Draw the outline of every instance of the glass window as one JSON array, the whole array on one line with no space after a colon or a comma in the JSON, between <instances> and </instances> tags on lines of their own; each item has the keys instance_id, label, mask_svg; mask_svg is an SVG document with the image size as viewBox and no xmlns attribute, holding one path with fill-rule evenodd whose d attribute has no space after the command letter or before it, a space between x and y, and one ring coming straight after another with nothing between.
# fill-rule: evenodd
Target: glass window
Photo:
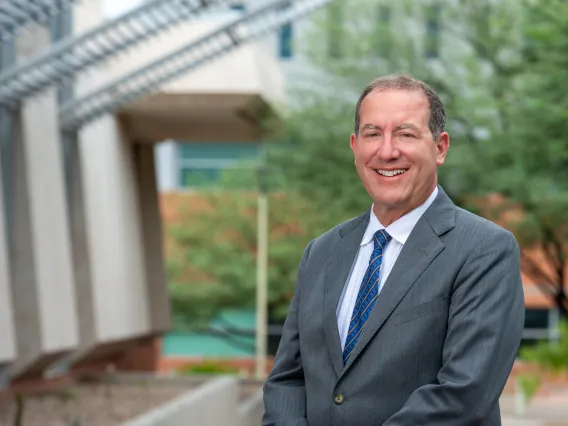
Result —
<instances>
[{"instance_id":1,"label":"glass window","mask_svg":"<svg viewBox=\"0 0 568 426\"><path fill-rule=\"evenodd\" d=\"M213 188L219 183L224 170L238 167L240 163L247 161L258 159L260 152L260 144L250 143L195 143L182 143L178 144L179 184L181 188Z\"/></svg>"},{"instance_id":2,"label":"glass window","mask_svg":"<svg viewBox=\"0 0 568 426\"><path fill-rule=\"evenodd\" d=\"M208 168L198 169L184 167L180 167L180 186L186 188L206 188L214 186L219 181L221 173L221 169Z\"/></svg>"},{"instance_id":3,"label":"glass window","mask_svg":"<svg viewBox=\"0 0 568 426\"><path fill-rule=\"evenodd\" d=\"M231 3L230 9L236 11L243 12L246 10L246 6L242 3L233 3L232 5Z\"/></svg>"},{"instance_id":4,"label":"glass window","mask_svg":"<svg viewBox=\"0 0 568 426\"><path fill-rule=\"evenodd\" d=\"M50 18L50 29L52 42L54 43L72 34L72 9L68 8L64 8L64 9ZM58 97L61 104L73 97L73 84L71 80L67 80L64 84L60 85L58 92Z\"/></svg>"},{"instance_id":5,"label":"glass window","mask_svg":"<svg viewBox=\"0 0 568 426\"><path fill-rule=\"evenodd\" d=\"M533 329L547 329L549 326L550 311L547 309L527 309L525 313L525 323L523 327Z\"/></svg>"},{"instance_id":6,"label":"glass window","mask_svg":"<svg viewBox=\"0 0 568 426\"><path fill-rule=\"evenodd\" d=\"M279 47L279 55L281 59L290 59L293 55L293 27L291 22L282 26L279 32L279 41L278 39ZM292 6L289 2L282 10L285 11Z\"/></svg>"},{"instance_id":7,"label":"glass window","mask_svg":"<svg viewBox=\"0 0 568 426\"><path fill-rule=\"evenodd\" d=\"M285 25L280 29L279 46L279 52L280 58L285 59L290 59L293 55L293 47L292 42L293 32L293 28L291 23Z\"/></svg>"}]
</instances>

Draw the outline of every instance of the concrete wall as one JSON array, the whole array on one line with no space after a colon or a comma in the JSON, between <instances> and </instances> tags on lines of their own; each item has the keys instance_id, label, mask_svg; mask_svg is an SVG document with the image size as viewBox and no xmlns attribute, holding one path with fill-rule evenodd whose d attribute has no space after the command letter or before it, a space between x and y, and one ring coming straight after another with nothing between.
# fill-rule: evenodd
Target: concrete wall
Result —
<instances>
[{"instance_id":1,"label":"concrete wall","mask_svg":"<svg viewBox=\"0 0 568 426\"><path fill-rule=\"evenodd\" d=\"M86 207L93 286L93 301L94 305L97 342L125 339L150 331L149 302L146 286L141 216L132 145L122 137L120 127L115 121L114 117L105 117L80 132L79 140L83 165L84 190Z\"/></svg>"},{"instance_id":2,"label":"concrete wall","mask_svg":"<svg viewBox=\"0 0 568 426\"><path fill-rule=\"evenodd\" d=\"M168 302L163 273L163 257L161 251L161 231L157 201L153 151L151 146L141 150L125 137L120 123L113 116L107 116L81 129L77 136L77 154L81 165L82 195L85 216L84 229L86 236L91 284L90 299L83 302L92 304L92 337L83 339L82 346L85 357L102 345L152 334L167 328L169 324ZM75 30L79 33L101 22L100 1L90 1L76 6L74 18ZM92 90L110 78L105 63L78 77L76 85L77 96Z\"/></svg>"},{"instance_id":3,"label":"concrete wall","mask_svg":"<svg viewBox=\"0 0 568 426\"><path fill-rule=\"evenodd\" d=\"M15 115L14 154L13 227L13 245L11 253L12 287L18 351L18 361L14 367L14 373L22 373L33 365L40 368L52 358L75 348L78 343L77 316L75 301L69 227L66 204L61 143L56 114L57 110L56 89L50 89L38 96L24 100ZM20 61L48 45L50 36L45 28L35 27L21 34L16 43L16 56Z\"/></svg>"},{"instance_id":4,"label":"concrete wall","mask_svg":"<svg viewBox=\"0 0 568 426\"><path fill-rule=\"evenodd\" d=\"M162 222L159 203L154 145L144 144L134 145L139 199L139 210L141 214L141 228L143 241L144 261L146 276L146 292L148 296L150 321L153 330L164 331L168 329L170 324L170 315L169 304L164 302L168 300L167 284L165 275L164 260Z\"/></svg>"},{"instance_id":5,"label":"concrete wall","mask_svg":"<svg viewBox=\"0 0 568 426\"><path fill-rule=\"evenodd\" d=\"M189 425L210 426L241 426L240 419L237 414L237 408L239 388L238 379L228 377L209 381L197 389L191 390L185 394L151 411L123 424L122 426L185 426Z\"/></svg>"},{"instance_id":6,"label":"concrete wall","mask_svg":"<svg viewBox=\"0 0 568 426\"><path fill-rule=\"evenodd\" d=\"M247 400L240 403L237 410L237 416L239 420L239 426L259 426L262 422L262 418L264 414L264 408L263 393L262 389L260 389Z\"/></svg>"},{"instance_id":7,"label":"concrete wall","mask_svg":"<svg viewBox=\"0 0 568 426\"><path fill-rule=\"evenodd\" d=\"M197 93L220 94L235 93L258 94L270 101L281 102L284 98L281 74L278 63L273 53L268 47L265 41L260 40L243 45L196 69L164 85L161 91L168 93ZM215 14L212 18L202 18L178 25L174 28L135 47L127 53L119 56L108 61L108 68L107 79L113 79L132 71L153 61L218 28L222 23L228 21Z\"/></svg>"},{"instance_id":8,"label":"concrete wall","mask_svg":"<svg viewBox=\"0 0 568 426\"><path fill-rule=\"evenodd\" d=\"M13 316L12 299L10 284L11 280L9 268L9 263L6 230L4 216L4 199L2 185L0 185L0 280L0 342L3 342L0 346L0 365L14 360L16 353Z\"/></svg>"}]
</instances>

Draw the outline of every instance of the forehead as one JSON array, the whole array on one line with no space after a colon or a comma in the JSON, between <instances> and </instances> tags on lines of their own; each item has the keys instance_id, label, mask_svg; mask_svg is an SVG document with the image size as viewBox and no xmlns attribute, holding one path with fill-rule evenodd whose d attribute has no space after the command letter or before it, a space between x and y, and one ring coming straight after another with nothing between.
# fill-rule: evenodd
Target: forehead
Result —
<instances>
[{"instance_id":1,"label":"forehead","mask_svg":"<svg viewBox=\"0 0 568 426\"><path fill-rule=\"evenodd\" d=\"M396 124L396 122L411 121L417 124L427 125L429 116L429 106L427 96L422 92L417 90L413 91L391 90L372 91L363 101L360 110L360 120L362 125L368 122L381 125Z\"/></svg>"}]
</instances>

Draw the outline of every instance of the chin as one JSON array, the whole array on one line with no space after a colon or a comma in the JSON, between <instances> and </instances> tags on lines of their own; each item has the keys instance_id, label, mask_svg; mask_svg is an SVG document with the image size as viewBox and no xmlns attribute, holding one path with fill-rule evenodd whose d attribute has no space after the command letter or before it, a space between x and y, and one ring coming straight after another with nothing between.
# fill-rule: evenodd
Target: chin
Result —
<instances>
[{"instance_id":1,"label":"chin","mask_svg":"<svg viewBox=\"0 0 568 426\"><path fill-rule=\"evenodd\" d=\"M380 206L388 208L397 208L402 206L406 204L404 198L402 197L387 197L381 196L379 197L375 197L374 199L374 203L376 206Z\"/></svg>"},{"instance_id":2,"label":"chin","mask_svg":"<svg viewBox=\"0 0 568 426\"><path fill-rule=\"evenodd\" d=\"M397 207L403 205L408 202L408 198L406 194L399 188L375 188L371 193L371 197L376 205L379 205L387 207Z\"/></svg>"}]
</instances>

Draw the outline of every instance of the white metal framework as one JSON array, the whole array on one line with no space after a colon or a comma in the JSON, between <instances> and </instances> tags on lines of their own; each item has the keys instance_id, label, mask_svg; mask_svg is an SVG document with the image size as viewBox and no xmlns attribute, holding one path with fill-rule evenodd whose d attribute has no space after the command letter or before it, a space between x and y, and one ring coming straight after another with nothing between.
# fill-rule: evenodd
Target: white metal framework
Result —
<instances>
[{"instance_id":1,"label":"white metal framework","mask_svg":"<svg viewBox=\"0 0 568 426\"><path fill-rule=\"evenodd\" d=\"M21 64L9 68L0 73L0 104L12 106L22 99L48 86L68 81L74 75L145 40L174 25L208 11L217 6L228 6L230 0L151 0L125 14L102 24L76 37L67 37L56 43L48 50ZM40 4L40 0L11 0L11 2L36 2ZM0 13L2 7L5 3L0 3Z\"/></svg>"},{"instance_id":2,"label":"white metal framework","mask_svg":"<svg viewBox=\"0 0 568 426\"><path fill-rule=\"evenodd\" d=\"M67 103L60 109L60 122L63 130L72 131L103 115L115 112L129 102L154 92L163 84L231 50L239 45L278 29L283 25L296 20L332 2L334 0L272 0L234 20L222 27L198 39L136 71L124 76L81 98Z\"/></svg>"},{"instance_id":3,"label":"white metal framework","mask_svg":"<svg viewBox=\"0 0 568 426\"><path fill-rule=\"evenodd\" d=\"M58 13L71 7L78 0L0 0L0 36L5 39L13 36L17 29L33 22L44 24L49 23L50 18Z\"/></svg>"}]
</instances>

